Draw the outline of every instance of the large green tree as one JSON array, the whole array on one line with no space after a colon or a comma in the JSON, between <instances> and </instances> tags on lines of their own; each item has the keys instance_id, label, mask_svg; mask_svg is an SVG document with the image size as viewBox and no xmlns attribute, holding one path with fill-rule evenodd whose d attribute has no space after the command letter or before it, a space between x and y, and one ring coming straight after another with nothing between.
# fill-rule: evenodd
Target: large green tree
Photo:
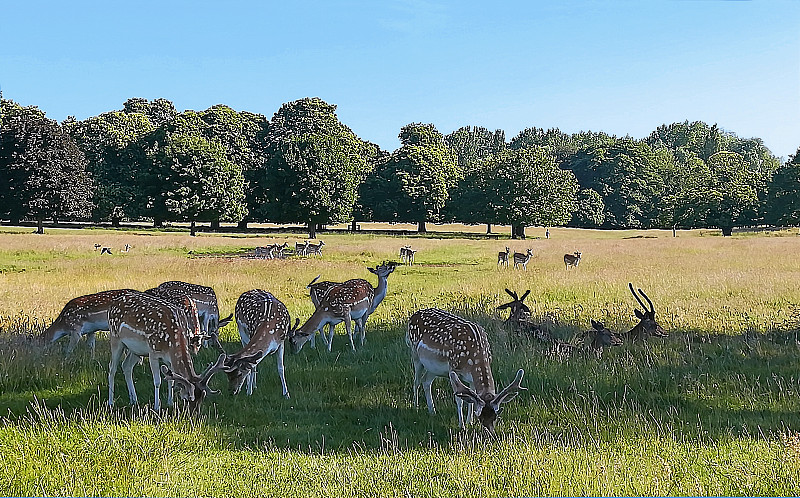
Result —
<instances>
[{"instance_id":1,"label":"large green tree","mask_svg":"<svg viewBox=\"0 0 800 498\"><path fill-rule=\"evenodd\" d=\"M457 184L462 175L454 152L447 146L441 133L431 124L412 123L403 127L399 136L402 146L390 155L387 161L381 164L361 188L361 194L364 205L371 211L373 219L417 223L419 232L426 232L426 222L441 220L441 211L448 199L450 192Z\"/></svg>"},{"instance_id":2,"label":"large green tree","mask_svg":"<svg viewBox=\"0 0 800 498\"><path fill-rule=\"evenodd\" d=\"M317 225L349 221L352 217L359 186L369 172L375 147L361 140L346 126L341 123L335 113L336 106L329 104L318 98L306 98L282 105L272 118L267 135L266 158L263 169L253 172L250 182L255 182L253 193L252 218L282 223L301 222L307 224L310 238L315 238Z\"/></svg>"},{"instance_id":3,"label":"large green tree","mask_svg":"<svg viewBox=\"0 0 800 498\"><path fill-rule=\"evenodd\" d=\"M787 162L776 171L769 183L768 192L765 203L768 216L767 221L774 225L800 225L800 147L797 151Z\"/></svg>"},{"instance_id":4,"label":"large green tree","mask_svg":"<svg viewBox=\"0 0 800 498\"><path fill-rule=\"evenodd\" d=\"M16 222L26 218L36 219L38 223L37 233L43 233L43 219L85 218L89 216L91 208L92 182L86 171L86 160L73 140L56 121L47 119L42 111L34 107L22 107L12 101L0 100L0 113L3 117L0 127L0 215Z\"/></svg>"}]
</instances>

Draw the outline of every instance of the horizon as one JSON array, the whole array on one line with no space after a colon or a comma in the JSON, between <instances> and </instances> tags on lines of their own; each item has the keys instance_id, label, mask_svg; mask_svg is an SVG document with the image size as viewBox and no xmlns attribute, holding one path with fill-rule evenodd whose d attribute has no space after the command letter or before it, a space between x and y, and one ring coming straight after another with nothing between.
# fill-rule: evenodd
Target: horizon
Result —
<instances>
[{"instance_id":1,"label":"horizon","mask_svg":"<svg viewBox=\"0 0 800 498\"><path fill-rule=\"evenodd\" d=\"M34 105L59 122L72 115L79 120L120 109L128 98L167 99L179 110L204 110L218 103L271 118L282 104L306 97L318 97L335 106L338 118L361 138L390 151L398 149L400 128L412 122L432 123L445 135L467 125L505 131L507 141L528 127L556 128L568 134L592 131L643 139L662 124L702 121L743 138L760 138L773 154L785 159L800 147L800 36L800 2L679 1L644 3L625 1L558 4L514 2L496 8L476 2L451 3L420 0L410 2L319 4L310 1L278 6L247 1L223 6L209 2L175 2L164 6L150 1L133 7L81 1L67 5L35 2L5 7L5 19L35 19L37 23L7 22L0 34L0 81L4 97L25 106Z\"/></svg>"}]
</instances>

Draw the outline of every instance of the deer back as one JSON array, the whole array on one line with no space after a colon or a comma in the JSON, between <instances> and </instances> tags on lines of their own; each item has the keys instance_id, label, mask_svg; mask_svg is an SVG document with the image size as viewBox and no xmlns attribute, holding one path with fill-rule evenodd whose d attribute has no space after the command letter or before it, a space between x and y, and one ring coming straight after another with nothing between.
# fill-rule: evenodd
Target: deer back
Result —
<instances>
[{"instance_id":1,"label":"deer back","mask_svg":"<svg viewBox=\"0 0 800 498\"><path fill-rule=\"evenodd\" d=\"M123 293L130 292L132 289L120 289L103 291L74 298L65 305L61 312L51 325L47 327L39 337L40 341L44 343L52 342L74 331L79 331L87 321L96 315L98 330L105 330L108 326L107 312L112 302Z\"/></svg>"}]
</instances>

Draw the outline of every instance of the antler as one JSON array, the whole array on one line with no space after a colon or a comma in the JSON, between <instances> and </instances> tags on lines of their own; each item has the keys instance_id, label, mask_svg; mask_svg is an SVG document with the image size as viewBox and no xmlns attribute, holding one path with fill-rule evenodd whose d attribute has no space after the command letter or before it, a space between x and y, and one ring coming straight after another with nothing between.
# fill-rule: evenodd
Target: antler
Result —
<instances>
[{"instance_id":1,"label":"antler","mask_svg":"<svg viewBox=\"0 0 800 498\"><path fill-rule=\"evenodd\" d=\"M508 385L498 394L496 396L492 404L498 407L501 404L509 401L521 391L527 390L528 389L520 385L524 374L524 369L519 369L514 380Z\"/></svg>"},{"instance_id":2,"label":"antler","mask_svg":"<svg viewBox=\"0 0 800 498\"><path fill-rule=\"evenodd\" d=\"M160 368L162 375L166 380L170 380L175 383L180 384L187 394L188 399L192 402L195 398L194 393L194 387L190 381L184 377L171 371L171 370L166 364L162 364Z\"/></svg>"},{"instance_id":3,"label":"antler","mask_svg":"<svg viewBox=\"0 0 800 498\"><path fill-rule=\"evenodd\" d=\"M638 289L638 292L643 296L650 306L650 310L653 314L654 312L654 307L652 302L648 297L642 290L643 289Z\"/></svg>"},{"instance_id":4,"label":"antler","mask_svg":"<svg viewBox=\"0 0 800 498\"><path fill-rule=\"evenodd\" d=\"M218 394L219 390L214 390L209 387L208 383L213 374L223 369L226 358L227 360L227 355L221 353L216 362L208 367L206 369L200 377L200 379L197 384L197 388L203 390L207 394Z\"/></svg>"},{"instance_id":5,"label":"antler","mask_svg":"<svg viewBox=\"0 0 800 498\"><path fill-rule=\"evenodd\" d=\"M629 282L629 288L631 292L638 302L646 312L647 310L648 312L647 307L644 303L634 290L633 284ZM648 301L651 305L651 311L653 311L652 308L652 304L649 299L647 299L647 296L644 296ZM640 293L644 294L642 290L638 289Z\"/></svg>"}]
</instances>

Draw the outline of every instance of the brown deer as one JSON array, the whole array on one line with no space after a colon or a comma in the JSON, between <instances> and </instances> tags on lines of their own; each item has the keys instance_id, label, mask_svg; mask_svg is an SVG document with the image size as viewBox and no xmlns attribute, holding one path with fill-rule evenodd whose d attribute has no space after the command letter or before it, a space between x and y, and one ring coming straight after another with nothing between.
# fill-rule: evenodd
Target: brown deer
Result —
<instances>
[{"instance_id":1,"label":"brown deer","mask_svg":"<svg viewBox=\"0 0 800 498\"><path fill-rule=\"evenodd\" d=\"M309 291L309 295L316 310L322 300L333 287L341 285L343 284L339 282L332 282L328 281L316 282L322 276L318 274L306 287ZM324 331L320 330L320 334L325 344L329 351L331 350L330 340ZM315 348L316 346L316 333L310 337L310 347ZM335 325L329 323L328 328L328 334L332 339Z\"/></svg>"},{"instance_id":2,"label":"brown deer","mask_svg":"<svg viewBox=\"0 0 800 498\"><path fill-rule=\"evenodd\" d=\"M495 393L495 386L491 366L492 357L486 331L479 325L439 309L424 309L413 314L409 320L406 342L411 350L414 369L413 391L415 408L419 406L418 397L419 386L422 385L426 399L429 413L436 413L431 390L432 381L437 377L448 377L454 390L460 427L464 429L463 402L468 402L467 424L472 422L473 409L477 412L479 420L484 427L492 432L502 404L509 402L524 388L520 385L524 374L523 369L519 369L513 382L499 393ZM467 387L464 381L472 386Z\"/></svg>"},{"instance_id":3,"label":"brown deer","mask_svg":"<svg viewBox=\"0 0 800 498\"><path fill-rule=\"evenodd\" d=\"M295 254L298 256L306 256L307 254L310 243L311 242L307 240L302 243L296 242L295 245Z\"/></svg>"},{"instance_id":4,"label":"brown deer","mask_svg":"<svg viewBox=\"0 0 800 498\"><path fill-rule=\"evenodd\" d=\"M375 268L367 269L378 276L378 288L373 287L368 281L361 279L351 279L339 285L333 286L320 301L311 317L289 337L293 352L299 352L304 344L319 330L326 325L335 325L344 321L351 347L355 352L355 344L353 338L353 322L355 322L356 331L360 330L361 334L360 343L363 347L365 340L365 325L369 315L373 313L385 296L388 288L387 280L389 275L395 270L395 263L384 263ZM329 338L326 343L330 352L332 343L333 331L331 327Z\"/></svg>"},{"instance_id":5,"label":"brown deer","mask_svg":"<svg viewBox=\"0 0 800 498\"><path fill-rule=\"evenodd\" d=\"M505 251L502 251L498 252L498 255L497 266L505 266L506 268L509 266L509 262L510 248L506 246Z\"/></svg>"},{"instance_id":6,"label":"brown deer","mask_svg":"<svg viewBox=\"0 0 800 498\"><path fill-rule=\"evenodd\" d=\"M634 290L632 283L629 283L629 288L631 292L643 309L643 311L636 309L633 311L640 322L627 332L622 335L635 340L646 340L649 336L662 337L668 337L668 335L656 321L654 307L652 302L648 297L641 289L637 289L640 295L646 300L649 305L649 310L648 308Z\"/></svg>"},{"instance_id":7,"label":"brown deer","mask_svg":"<svg viewBox=\"0 0 800 498\"><path fill-rule=\"evenodd\" d=\"M530 260L532 256L532 251L529 247L525 254L515 252L513 256L513 265L515 270L521 266L523 270L527 270L527 265Z\"/></svg>"},{"instance_id":8,"label":"brown deer","mask_svg":"<svg viewBox=\"0 0 800 498\"><path fill-rule=\"evenodd\" d=\"M212 287L178 281L168 281L159 285L157 289L178 289L193 300L196 304L200 320L201 330L205 336L212 338L218 335L218 330L231 322L233 318L233 314L221 320L219 310L217 297Z\"/></svg>"},{"instance_id":9,"label":"brown deer","mask_svg":"<svg viewBox=\"0 0 800 498\"><path fill-rule=\"evenodd\" d=\"M45 329L38 339L41 343L50 344L57 341L63 337L69 336L69 342L66 348L66 354L71 354L82 336L87 336L87 343L94 358L96 340L95 332L109 329L108 320L108 309L112 302L120 295L131 291L130 289L118 289L99 292L74 298L67 303L52 324Z\"/></svg>"},{"instance_id":10,"label":"brown deer","mask_svg":"<svg viewBox=\"0 0 800 498\"><path fill-rule=\"evenodd\" d=\"M521 298L514 292L505 288L505 292L512 297L513 301L504 304L496 308L497 311L501 311L505 309L510 309L509 317L504 322L505 325L510 325L516 330L521 330L529 324L530 316L530 308L526 305L524 303L525 298L530 294L530 290L528 290L523 294Z\"/></svg>"},{"instance_id":11,"label":"brown deer","mask_svg":"<svg viewBox=\"0 0 800 498\"><path fill-rule=\"evenodd\" d=\"M195 373L191 358L188 320L183 309L156 297L137 291L131 291L117 297L108 309L108 316L110 333L111 357L108 376L109 390L108 406L114 406L114 378L122 354L126 349L128 353L122 364L131 404L138 404L133 378L133 369L142 357L148 357L153 378L155 394L154 410L159 411L161 406L160 391L162 377L168 381L167 405L171 406L173 402L173 383L177 382L182 389L181 397L188 402L191 409L196 410L206 395L213 392L208 385L211 376L222 367L226 355L220 355L216 363L199 376ZM186 297L186 306L192 307L193 301ZM165 363L159 368L159 362Z\"/></svg>"},{"instance_id":12,"label":"brown deer","mask_svg":"<svg viewBox=\"0 0 800 498\"><path fill-rule=\"evenodd\" d=\"M307 249L307 255L315 255L322 256L322 247L326 244L322 241L318 241L320 242L317 244L308 244Z\"/></svg>"},{"instance_id":13,"label":"brown deer","mask_svg":"<svg viewBox=\"0 0 800 498\"><path fill-rule=\"evenodd\" d=\"M260 361L268 355L275 354L279 379L281 383L283 397L290 398L285 378L284 367L284 341L290 333L290 315L284 304L268 292L256 289L243 293L236 302L235 314L243 349L236 353L225 358L223 369L228 376L230 391L236 395L247 381L246 393L251 396L256 384L257 367Z\"/></svg>"},{"instance_id":14,"label":"brown deer","mask_svg":"<svg viewBox=\"0 0 800 498\"><path fill-rule=\"evenodd\" d=\"M573 254L565 254L564 257L565 269L569 269L569 267L573 267L577 268L581 258L582 253L577 251Z\"/></svg>"},{"instance_id":15,"label":"brown deer","mask_svg":"<svg viewBox=\"0 0 800 498\"><path fill-rule=\"evenodd\" d=\"M181 309L186 315L189 334L190 348L193 354L198 354L201 345L212 345L221 352L224 353L216 332L207 338L201 329L199 315L196 303L187 293L184 289L177 287L166 288L156 287L144 291L144 293L163 300Z\"/></svg>"},{"instance_id":16,"label":"brown deer","mask_svg":"<svg viewBox=\"0 0 800 498\"><path fill-rule=\"evenodd\" d=\"M623 341L617 334L606 328L602 322L598 322L592 319L591 321L592 329L584 334L590 338L589 346L596 351L601 351L607 347L623 345Z\"/></svg>"}]
</instances>

